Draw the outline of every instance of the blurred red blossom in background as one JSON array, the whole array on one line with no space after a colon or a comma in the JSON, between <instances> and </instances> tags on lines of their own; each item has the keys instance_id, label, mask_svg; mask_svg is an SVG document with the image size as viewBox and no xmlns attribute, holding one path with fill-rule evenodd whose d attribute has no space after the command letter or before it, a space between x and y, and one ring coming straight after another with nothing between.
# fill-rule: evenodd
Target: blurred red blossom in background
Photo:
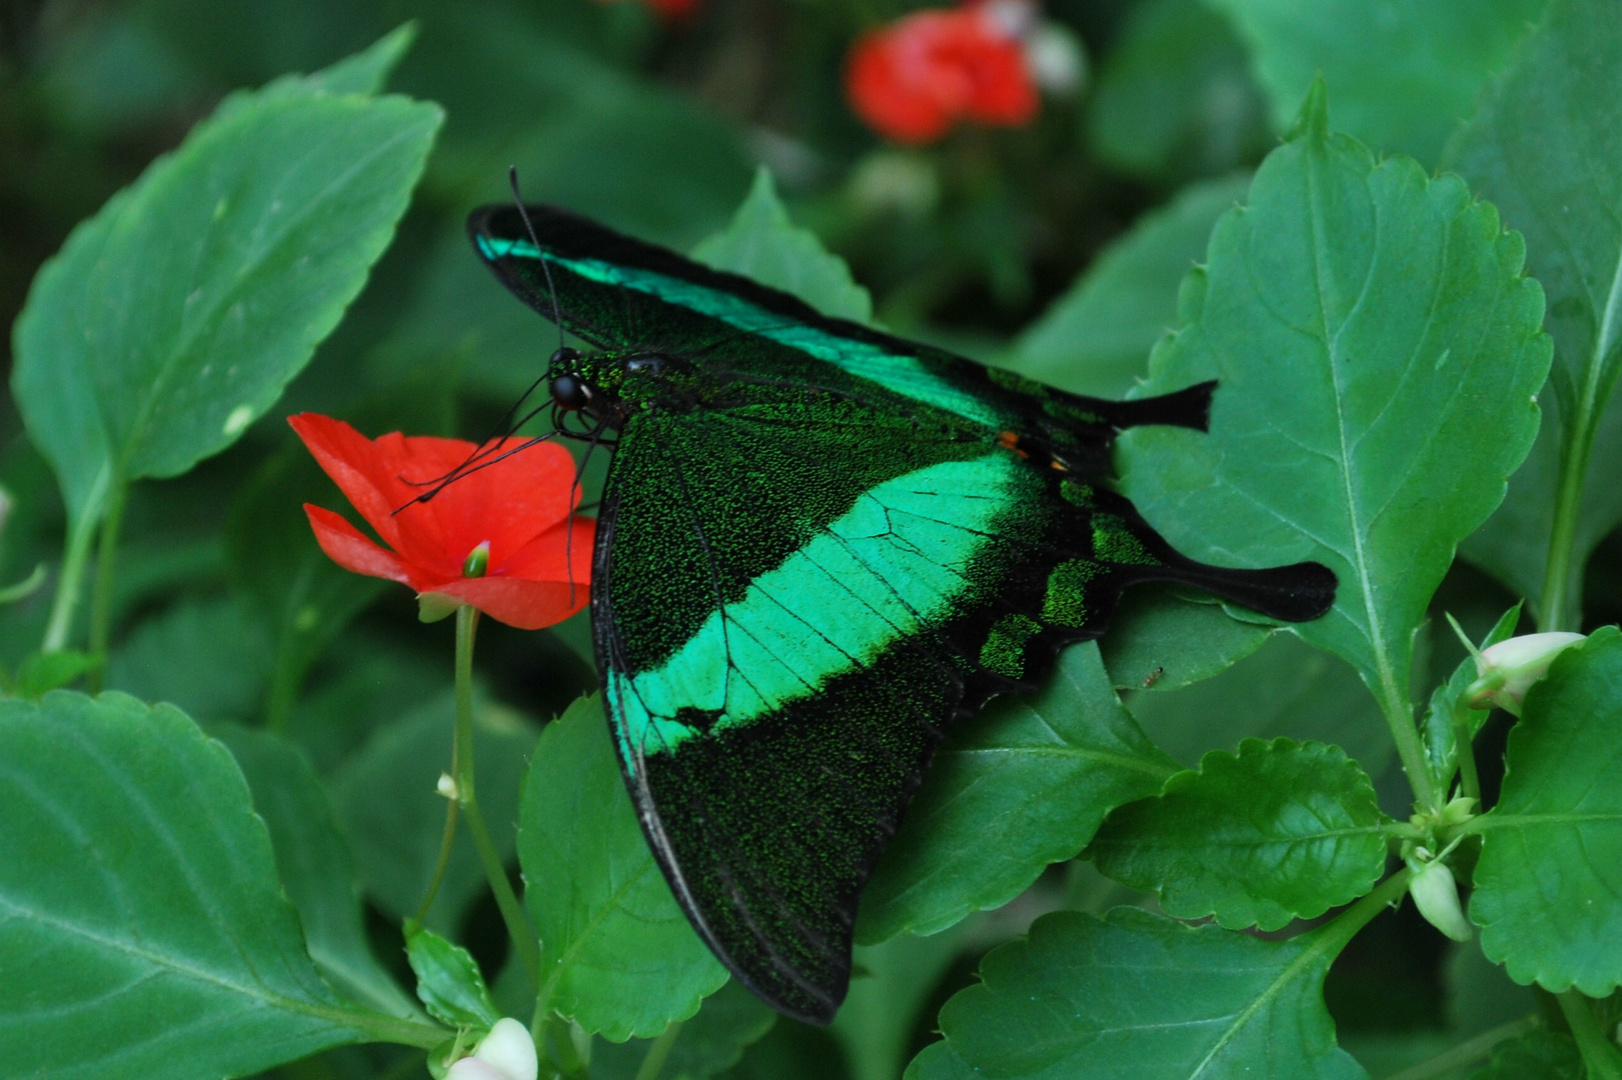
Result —
<instances>
[{"instance_id":1,"label":"blurred red blossom in background","mask_svg":"<svg viewBox=\"0 0 1622 1080\"><path fill-rule=\"evenodd\" d=\"M342 420L305 412L288 420L322 468L389 547L379 547L336 512L309 504L304 507L323 552L352 572L402 582L416 591L474 607L499 621L523 629L537 629L562 621L587 603L595 521L571 514L578 494L573 456L553 442L530 446L483 467L465 471L426 502L412 502L429 489L423 486L464 467L477 447L469 441L391 433L371 441ZM481 574L467 576L471 555Z\"/></svg>"},{"instance_id":2,"label":"blurred red blossom in background","mask_svg":"<svg viewBox=\"0 0 1622 1080\"><path fill-rule=\"evenodd\" d=\"M922 10L864 34L853 46L846 73L846 90L854 110L876 132L896 142L918 144L936 140L962 120L1001 126L1022 126L1035 118L1039 105L1037 85L1027 54L1027 33L1035 21L1036 7L1027 0L972 0L953 10Z\"/></svg>"},{"instance_id":3,"label":"blurred red blossom in background","mask_svg":"<svg viewBox=\"0 0 1622 1080\"><path fill-rule=\"evenodd\" d=\"M701 0L643 0L646 6L662 19L672 22L685 21L693 16L701 4ZM616 2L616 0L599 0L599 2Z\"/></svg>"}]
</instances>

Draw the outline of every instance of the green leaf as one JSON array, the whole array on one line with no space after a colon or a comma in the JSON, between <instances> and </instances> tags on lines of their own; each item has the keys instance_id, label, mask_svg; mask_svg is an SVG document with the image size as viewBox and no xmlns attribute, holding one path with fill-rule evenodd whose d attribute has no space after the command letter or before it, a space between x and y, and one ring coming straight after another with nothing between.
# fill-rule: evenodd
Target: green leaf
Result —
<instances>
[{"instance_id":1,"label":"green leaf","mask_svg":"<svg viewBox=\"0 0 1622 1080\"><path fill-rule=\"evenodd\" d=\"M408 920L406 934L407 958L418 980L417 993L422 1002L435 1017L452 1026L489 1030L501 1017L477 964L467 950Z\"/></svg>"},{"instance_id":2,"label":"green leaf","mask_svg":"<svg viewBox=\"0 0 1622 1080\"><path fill-rule=\"evenodd\" d=\"M374 734L333 778L334 802L339 822L354 852L367 895L392 917L403 918L416 912L433 876L443 832L446 800L436 792L439 777L450 768L455 704L448 692ZM480 806L491 827L496 848L505 860L513 854L521 779L538 736L529 721L510 709L478 700L474 715L474 743ZM468 908L487 888L484 872L465 828L459 831L427 925L448 933L459 925Z\"/></svg>"},{"instance_id":3,"label":"green leaf","mask_svg":"<svg viewBox=\"0 0 1622 1080\"><path fill-rule=\"evenodd\" d=\"M1200 0L1152 0L1130 8L1102 65L1088 102L1087 133L1092 151L1109 167L1151 180L1220 173L1260 158L1272 144L1267 102L1250 73L1248 54L1225 17Z\"/></svg>"},{"instance_id":4,"label":"green leaf","mask_svg":"<svg viewBox=\"0 0 1622 1080\"><path fill-rule=\"evenodd\" d=\"M1560 993L1573 986L1590 997L1604 997L1622 983L1622 883L1622 784L1617 783L1616 764L1622 757L1622 632L1607 626L1556 658L1546 677L1526 694L1521 721L1511 730L1501 797L1494 809L1473 823L1484 838L1469 915L1482 930L1481 945L1488 958L1506 965L1513 979Z\"/></svg>"},{"instance_id":5,"label":"green leaf","mask_svg":"<svg viewBox=\"0 0 1622 1080\"><path fill-rule=\"evenodd\" d=\"M106 674L109 686L150 702L167 701L206 723L230 721L250 722L257 717L271 660L261 625L245 617L234 600L226 595L207 598L185 598L136 625L113 650Z\"/></svg>"},{"instance_id":6,"label":"green leaf","mask_svg":"<svg viewBox=\"0 0 1622 1080\"><path fill-rule=\"evenodd\" d=\"M1120 397L1147 374L1149 351L1176 320L1178 286L1188 272L1205 254L1212 227L1223 213L1243 200L1251 179L1247 174L1191 185L1167 206L1141 218L1129 232L1106 248L1080 278L1017 339L1006 365L1026 376L1075 392L1107 397Z\"/></svg>"},{"instance_id":7,"label":"green leaf","mask_svg":"<svg viewBox=\"0 0 1622 1080\"><path fill-rule=\"evenodd\" d=\"M1556 0L1513 69L1493 86L1479 112L1449 147L1449 163L1526 238L1528 269L1538 276L1548 294L1548 328L1555 342L1555 361L1543 402L1546 430L1532 458L1512 482L1506 504L1470 544L1466 553L1538 607L1541 599L1562 460L1586 458L1590 466L1576 511L1571 557L1579 572L1598 542L1622 520L1622 403L1606 407L1622 365L1622 114L1594 103L1614 100L1622 90L1622 25L1604 0ZM1562 604L1566 615L1558 629L1577 626L1580 586Z\"/></svg>"},{"instance_id":8,"label":"green leaf","mask_svg":"<svg viewBox=\"0 0 1622 1080\"><path fill-rule=\"evenodd\" d=\"M0 905L0 950L6 973L0 980L0 1052L11 1075L71 1080L201 1080L250 1074L336 1044L383 1039L427 1046L441 1037L437 1029L347 1005L323 982L306 953L294 912L280 890L269 835L253 812L248 788L229 752L171 706L147 707L120 693L91 698L59 691L37 703L0 701Z\"/></svg>"},{"instance_id":9,"label":"green leaf","mask_svg":"<svg viewBox=\"0 0 1622 1080\"><path fill-rule=\"evenodd\" d=\"M1421 724L1421 734L1433 782L1438 792L1445 793L1459 767L1459 743L1454 717L1462 717L1467 740L1473 740L1490 714L1490 709L1470 709L1464 703L1465 693L1479 676L1474 656L1467 656L1455 669L1447 681L1434 689ZM1517 603L1502 616L1477 647L1482 650L1513 636L1520 617L1521 605Z\"/></svg>"},{"instance_id":10,"label":"green leaf","mask_svg":"<svg viewBox=\"0 0 1622 1080\"><path fill-rule=\"evenodd\" d=\"M1234 748L1243 738L1281 738L1337 744L1373 776L1380 776L1392 756L1391 740L1376 703L1353 669L1339 658L1311 648L1290 632L1271 635L1259 649L1208 681L1166 693L1142 692L1128 695L1129 710L1156 745L1187 767L1194 767L1208 750Z\"/></svg>"},{"instance_id":11,"label":"green leaf","mask_svg":"<svg viewBox=\"0 0 1622 1080\"><path fill-rule=\"evenodd\" d=\"M1121 807L1108 818L1089 850L1101 872L1136 889L1158 893L1164 912L1185 920L1212 916L1224 927L1278 930L1297 918L1313 918L1366 893L1384 872L1387 849L1374 789L1366 773L1339 748L1319 743L1246 739L1236 755L1216 750L1205 756L1198 771L1181 772L1167 781L1163 795Z\"/></svg>"},{"instance_id":12,"label":"green leaf","mask_svg":"<svg viewBox=\"0 0 1622 1080\"><path fill-rule=\"evenodd\" d=\"M1108 633L1099 642L1102 658L1114 686L1121 689L1174 690L1217 675L1266 644L1273 627L1231 617L1223 606L1204 597L1186 598L1175 590L1150 585L1127 591L1111 622Z\"/></svg>"},{"instance_id":13,"label":"green leaf","mask_svg":"<svg viewBox=\"0 0 1622 1080\"><path fill-rule=\"evenodd\" d=\"M1180 299L1182 328L1154 351L1148 394L1218 377L1210 434L1162 427L1128 430L1120 441L1126 493L1177 548L1196 558L1258 567L1316 558L1336 572L1340 586L1332 612L1292 631L1353 663L1394 722L1409 712L1409 673L1415 632L1459 542L1497 506L1511 473L1535 437L1538 413L1532 396L1547 371L1549 340L1539 329L1544 306L1538 284L1522 276L1520 238L1503 232L1491 206L1475 202L1457 177L1430 178L1408 157L1376 161L1360 143L1329 132L1321 85L1310 97L1291 140L1268 156L1252 185L1249 206L1226 213L1213 232L1207 267L1190 274Z\"/></svg>"},{"instance_id":14,"label":"green leaf","mask_svg":"<svg viewBox=\"0 0 1622 1080\"><path fill-rule=\"evenodd\" d=\"M544 731L523 788L519 848L526 886L526 903L537 924L542 944L542 1005L613 1041L659 1035L669 1023L694 1016L703 998L719 989L728 976L690 927L647 846L625 787L598 696L580 699Z\"/></svg>"},{"instance_id":15,"label":"green leaf","mask_svg":"<svg viewBox=\"0 0 1622 1080\"><path fill-rule=\"evenodd\" d=\"M250 786L255 810L268 826L282 888L298 913L308 952L327 981L351 999L390 1014L406 1017L419 1015L410 1000L373 954L362 918L361 901L352 857L340 833L328 797L303 754L291 743L265 732L223 724L213 732L231 751Z\"/></svg>"},{"instance_id":16,"label":"green leaf","mask_svg":"<svg viewBox=\"0 0 1622 1080\"><path fill-rule=\"evenodd\" d=\"M1231 16L1251 49L1259 79L1270 95L1277 124L1283 129L1313 80L1321 75L1339 104L1341 129L1379 150L1404 152L1434 164L1459 118L1468 115L1480 88L1509 58L1528 27L1542 12L1545 0L1396 0L1377 4L1359 0L1324 0L1306 5L1291 0L1209 0Z\"/></svg>"},{"instance_id":17,"label":"green leaf","mask_svg":"<svg viewBox=\"0 0 1622 1080\"><path fill-rule=\"evenodd\" d=\"M415 22L408 22L391 31L365 50L343 59L304 80L309 88L336 94L376 94L381 92L388 77L398 65L417 38L417 28Z\"/></svg>"},{"instance_id":18,"label":"green leaf","mask_svg":"<svg viewBox=\"0 0 1622 1080\"><path fill-rule=\"evenodd\" d=\"M814 233L794 225L776 193L770 172L763 166L756 171L753 186L726 229L703 240L693 249L692 258L715 268L745 275L760 283L789 292L826 315L867 324L872 315L872 302L867 290L854 281L844 260L828 252Z\"/></svg>"},{"instance_id":19,"label":"green leaf","mask_svg":"<svg viewBox=\"0 0 1622 1080\"><path fill-rule=\"evenodd\" d=\"M286 93L273 88L232 101L79 228L39 273L15 330L13 389L33 440L54 464L72 520L82 526L99 518L110 491L135 478L175 476L234 442L274 401L339 319L394 232L442 117L437 107L404 99Z\"/></svg>"},{"instance_id":20,"label":"green leaf","mask_svg":"<svg viewBox=\"0 0 1622 1080\"><path fill-rule=\"evenodd\" d=\"M1027 939L994 949L981 964L981 984L957 993L942 1010L940 1021L946 1042L921 1054L906 1071L907 1080L954 1080L979 1075L1036 1080L1108 1075L1114 1080L1247 1076L1263 1080L1367 1080L1367 1074L1335 1044L1334 1025L1321 999L1322 980L1342 940L1320 930L1283 941L1265 941L1209 925L1192 927L1136 909L1118 908L1101 920L1076 912L1057 912L1036 920Z\"/></svg>"},{"instance_id":21,"label":"green leaf","mask_svg":"<svg viewBox=\"0 0 1622 1080\"><path fill-rule=\"evenodd\" d=\"M36 700L49 691L66 687L82 676L103 666L105 660L101 655L75 650L55 650L46 652L35 652L26 657L19 666L11 691L19 696Z\"/></svg>"},{"instance_id":22,"label":"green leaf","mask_svg":"<svg viewBox=\"0 0 1622 1080\"><path fill-rule=\"evenodd\" d=\"M1048 686L1038 696L1003 698L971 721L958 724L940 748L897 834L885 852L863 894L856 935L859 942L874 943L901 933L933 934L975 911L1000 906L1025 890L1049 864L1074 857L1092 837L1103 817L1116 806L1157 792L1176 766L1142 734L1115 696L1095 645L1088 642L1065 651Z\"/></svg>"},{"instance_id":23,"label":"green leaf","mask_svg":"<svg viewBox=\"0 0 1622 1080\"><path fill-rule=\"evenodd\" d=\"M729 980L719 991L705 999L698 1013L681 1024L658 1080L703 1080L735 1065L748 1047L764 1037L777 1021L777 1015L735 980ZM622 1043L604 1042L593 1047L591 1062L591 1080L645 1080L638 1074L655 1039L632 1039Z\"/></svg>"},{"instance_id":24,"label":"green leaf","mask_svg":"<svg viewBox=\"0 0 1622 1080\"><path fill-rule=\"evenodd\" d=\"M1494 1047L1491 1064L1470 1074L1468 1080L1584 1080L1588 1074L1574 1040L1568 1034L1544 1031L1534 1031Z\"/></svg>"}]
</instances>

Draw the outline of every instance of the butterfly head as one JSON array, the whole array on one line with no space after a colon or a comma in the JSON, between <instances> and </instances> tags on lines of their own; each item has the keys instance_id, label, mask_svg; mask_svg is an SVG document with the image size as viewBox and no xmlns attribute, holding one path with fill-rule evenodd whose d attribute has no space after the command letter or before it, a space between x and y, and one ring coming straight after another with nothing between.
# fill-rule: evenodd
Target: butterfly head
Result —
<instances>
[{"instance_id":1,"label":"butterfly head","mask_svg":"<svg viewBox=\"0 0 1622 1080\"><path fill-rule=\"evenodd\" d=\"M549 390L556 408L565 413L580 413L592 419L615 426L631 412L666 397L673 384L683 381L677 375L686 367L670 357L644 351L608 351L585 353L563 346L553 354L548 371Z\"/></svg>"}]
</instances>

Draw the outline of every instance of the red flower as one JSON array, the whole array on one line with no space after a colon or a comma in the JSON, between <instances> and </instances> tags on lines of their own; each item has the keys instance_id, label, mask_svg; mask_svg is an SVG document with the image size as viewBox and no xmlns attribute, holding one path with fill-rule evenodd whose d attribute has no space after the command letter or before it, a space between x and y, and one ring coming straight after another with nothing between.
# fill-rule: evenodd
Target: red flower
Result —
<instances>
[{"instance_id":1,"label":"red flower","mask_svg":"<svg viewBox=\"0 0 1622 1080\"><path fill-rule=\"evenodd\" d=\"M342 420L305 412L288 420L323 469L392 551L378 546L337 513L309 504L304 506L321 549L346 570L405 583L420 594L443 594L515 627L534 630L560 621L582 608L587 600L595 521L572 515L575 466L571 454L553 442L532 446L450 483L429 502L406 505L425 490L409 482L431 480L460 466L476 446L463 440L389 434L370 441ZM483 576L463 576L469 556L487 544L488 562Z\"/></svg>"},{"instance_id":2,"label":"red flower","mask_svg":"<svg viewBox=\"0 0 1622 1080\"><path fill-rule=\"evenodd\" d=\"M702 0L644 0L645 5L661 18L668 22L685 22L696 14ZM600 2L615 2L615 0L600 0Z\"/></svg>"},{"instance_id":3,"label":"red flower","mask_svg":"<svg viewBox=\"0 0 1622 1080\"><path fill-rule=\"evenodd\" d=\"M846 77L847 92L857 113L876 131L898 142L921 143L937 139L960 119L996 125L1017 126L1030 122L1040 103L1026 59L1025 44L993 4L970 3L955 10L920 11L867 34L853 46Z\"/></svg>"}]
</instances>

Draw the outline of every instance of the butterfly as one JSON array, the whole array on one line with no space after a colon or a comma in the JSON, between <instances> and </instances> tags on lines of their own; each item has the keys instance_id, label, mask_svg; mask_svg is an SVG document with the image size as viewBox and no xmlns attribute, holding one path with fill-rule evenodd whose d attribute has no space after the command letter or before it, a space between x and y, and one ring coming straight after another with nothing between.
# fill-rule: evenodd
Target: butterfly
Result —
<instances>
[{"instance_id":1,"label":"butterfly","mask_svg":"<svg viewBox=\"0 0 1622 1080\"><path fill-rule=\"evenodd\" d=\"M827 1024L847 992L857 900L946 731L993 695L1034 690L1062 645L1103 635L1122 589L1144 580L1189 584L1279 620L1313 620L1331 607L1337 579L1317 562L1261 570L1211 567L1180 556L1107 482L1113 438L1132 425L1167 424L1205 430L1215 383L1124 403L1078 396L859 324L822 315L795 297L618 233L559 208L516 204L477 208L468 225L475 251L513 293L590 347L557 349L546 374L558 429L612 448L590 568L593 634L612 737L644 834L677 900L703 941L745 986L785 1015Z\"/></svg>"}]
</instances>

